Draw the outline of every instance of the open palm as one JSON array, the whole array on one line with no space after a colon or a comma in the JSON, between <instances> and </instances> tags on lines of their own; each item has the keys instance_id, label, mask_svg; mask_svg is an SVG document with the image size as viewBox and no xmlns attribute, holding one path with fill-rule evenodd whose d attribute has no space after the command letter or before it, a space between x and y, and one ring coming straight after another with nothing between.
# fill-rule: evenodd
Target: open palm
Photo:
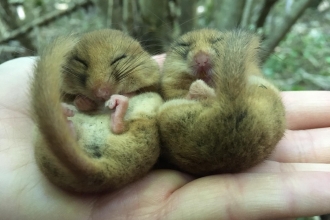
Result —
<instances>
[{"instance_id":1,"label":"open palm","mask_svg":"<svg viewBox=\"0 0 330 220\"><path fill-rule=\"evenodd\" d=\"M81 220L88 219L237 219L272 219L316 215L330 213L330 92L283 92L283 98L287 111L288 129L284 137L268 160L244 173L235 174L215 175L197 179L186 174L171 170L156 170L140 180L112 193L85 195L72 194L62 190L53 185L40 173L34 160L32 139L33 135L33 123L29 115L29 79L34 61L34 58L20 58L0 65L0 207L1 219L77 219Z\"/></svg>"}]
</instances>

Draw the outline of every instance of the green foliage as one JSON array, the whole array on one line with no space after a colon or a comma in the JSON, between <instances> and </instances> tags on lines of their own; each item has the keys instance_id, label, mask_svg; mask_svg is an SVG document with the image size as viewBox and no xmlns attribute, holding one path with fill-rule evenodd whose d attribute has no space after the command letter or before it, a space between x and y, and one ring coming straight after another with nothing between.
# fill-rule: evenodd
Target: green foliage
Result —
<instances>
[{"instance_id":1,"label":"green foliage","mask_svg":"<svg viewBox=\"0 0 330 220\"><path fill-rule=\"evenodd\" d=\"M276 49L274 53L266 62L263 69L265 75L274 80L275 83L283 90L326 90L330 89L330 43L329 26L325 24L316 24L315 19L313 25L306 23L297 23L293 29Z\"/></svg>"},{"instance_id":2,"label":"green foliage","mask_svg":"<svg viewBox=\"0 0 330 220\"><path fill-rule=\"evenodd\" d=\"M276 48L274 53L264 65L263 70L267 77L272 79L282 90L330 90L330 35L330 0L323 0L327 8L320 11L317 4L305 12L285 38ZM176 19L185 11L179 12L178 8L167 11L166 7L162 7L165 14L161 15L153 10L148 8L140 11L132 6L124 10L122 1L116 0L113 6L111 22L113 28L125 30L145 44L146 48L154 48L157 53L163 52L171 41L175 39L180 30L179 25L183 26L192 19L185 16L179 19L179 24ZM55 36L89 31L106 27L109 23L107 1L94 1L94 6L81 8L65 16L61 16L45 25L35 27L25 37L25 42L20 38L24 53L18 52L20 48L11 41L6 48L9 52L5 53L0 44L0 62L19 56L35 55L38 49L49 43ZM58 10L60 4L71 6L78 2L78 0L32 0L24 2L26 17L24 21L18 21L16 26L7 28L16 29L24 23L29 24L35 19ZM220 13L222 5L225 1L202 0L196 0L199 9L194 27L184 28L188 30L209 27L218 29L216 16L227 17L225 13ZM262 29L256 31L262 33L268 39L272 38L274 30L280 27L285 17L292 12L292 7L288 7L289 1L278 1L269 13ZM253 28L264 5L260 1L256 1L250 13L250 23L249 28ZM175 7L184 8L190 6L192 1L181 1L187 3ZM131 9L135 10L133 16L127 17ZM155 27L147 27L151 23L158 23ZM141 15L150 18L141 20ZM160 45L165 45L163 50L159 49ZM128 4L135 1L124 1ZM154 22L155 18L162 22ZM17 13L12 5L13 12ZM24 51L24 47L29 48ZM144 11L149 13L142 13Z\"/></svg>"}]
</instances>

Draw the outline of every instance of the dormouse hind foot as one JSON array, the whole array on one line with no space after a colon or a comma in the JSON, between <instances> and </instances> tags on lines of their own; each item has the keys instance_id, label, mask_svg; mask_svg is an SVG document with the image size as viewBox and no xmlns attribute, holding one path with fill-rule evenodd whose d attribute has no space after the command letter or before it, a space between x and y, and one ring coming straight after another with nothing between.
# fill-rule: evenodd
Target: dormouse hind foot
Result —
<instances>
[{"instance_id":1,"label":"dormouse hind foot","mask_svg":"<svg viewBox=\"0 0 330 220\"><path fill-rule=\"evenodd\" d=\"M109 101L108 101L104 104L110 108L110 109L114 109L114 111L115 112L111 113L111 131L115 134L120 134L124 132L126 128L125 126L124 119L126 112L128 108L128 103L129 99L125 96L121 95L112 95Z\"/></svg>"},{"instance_id":2,"label":"dormouse hind foot","mask_svg":"<svg viewBox=\"0 0 330 220\"><path fill-rule=\"evenodd\" d=\"M187 99L194 100L206 99L209 98L216 97L214 89L210 87L202 80L196 80L196 81L192 83L189 89L188 95L186 97Z\"/></svg>"},{"instance_id":3,"label":"dormouse hind foot","mask_svg":"<svg viewBox=\"0 0 330 220\"><path fill-rule=\"evenodd\" d=\"M77 95L73 102L77 109L81 111L89 111L96 110L97 106L97 105L94 101L83 95Z\"/></svg>"}]
</instances>

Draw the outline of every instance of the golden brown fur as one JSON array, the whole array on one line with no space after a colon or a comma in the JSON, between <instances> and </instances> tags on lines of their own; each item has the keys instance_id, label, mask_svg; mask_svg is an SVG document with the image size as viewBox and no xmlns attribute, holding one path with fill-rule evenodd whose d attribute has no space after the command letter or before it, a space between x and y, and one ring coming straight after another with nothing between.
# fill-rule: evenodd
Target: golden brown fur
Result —
<instances>
[{"instance_id":1,"label":"golden brown fur","mask_svg":"<svg viewBox=\"0 0 330 220\"><path fill-rule=\"evenodd\" d=\"M108 100L111 94L123 94L145 92L149 91L158 92L159 86L159 74L154 74L159 72L159 68L156 62L152 60L150 55L142 49L138 41L120 31L104 29L87 33L81 36L77 44L68 55L63 72L64 72L64 78L61 90L66 100L64 101L72 102L77 95L82 95L87 97L93 101L99 106L103 106L104 100ZM107 90L108 94L98 94L99 89Z\"/></svg>"},{"instance_id":2,"label":"golden brown fur","mask_svg":"<svg viewBox=\"0 0 330 220\"><path fill-rule=\"evenodd\" d=\"M258 66L258 59L259 39L256 35L242 31L221 32L214 30L205 29L190 32L184 35L175 42L167 54L161 85L162 94L167 101L161 108L158 116L161 139L162 153L164 159L191 174L203 175L222 172L238 172L251 167L267 158L284 133L285 127L284 109L279 92L271 83L264 79ZM203 60L209 69L200 66Z\"/></svg>"},{"instance_id":3,"label":"golden brown fur","mask_svg":"<svg viewBox=\"0 0 330 220\"><path fill-rule=\"evenodd\" d=\"M62 113L61 100L62 96L60 90L72 94L82 93L93 98L93 94L89 93L94 84L94 79L103 84L106 70L109 78L114 76L109 67L111 60L117 53L124 52L129 60L137 65L127 64L131 67L125 71L135 70L134 76L127 76L128 82L118 81L113 91L119 94L121 90L127 93L151 85L156 85L159 73L153 68L155 63L148 54L139 47L138 43L120 32L108 30L94 32L94 38L89 38L90 34L81 38L72 36L57 39L49 46L45 50L36 64L32 86L32 106L34 118L37 128L35 151L36 162L47 178L55 184L67 190L78 192L96 192L114 190L141 177L147 173L158 159L159 153L159 137L157 128L156 111L162 103L162 99L158 94L149 92L140 94L130 98L128 108L124 119L126 130L120 135L113 134L110 130L110 112L105 112L94 114L83 114L77 111L71 119L75 135L70 128L68 120ZM72 56L78 55L89 62L87 86L80 85L65 72L70 68L75 69L75 74L81 74L77 64L72 64ZM132 86L127 91L123 85ZM148 75L150 79L143 79ZM106 62L102 68L102 62Z\"/></svg>"}]
</instances>

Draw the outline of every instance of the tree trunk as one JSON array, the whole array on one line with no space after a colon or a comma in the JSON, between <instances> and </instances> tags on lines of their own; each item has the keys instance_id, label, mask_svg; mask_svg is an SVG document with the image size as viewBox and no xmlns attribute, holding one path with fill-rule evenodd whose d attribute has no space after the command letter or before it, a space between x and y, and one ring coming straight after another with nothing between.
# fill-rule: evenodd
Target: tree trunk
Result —
<instances>
[{"instance_id":1,"label":"tree trunk","mask_svg":"<svg viewBox=\"0 0 330 220\"><path fill-rule=\"evenodd\" d=\"M240 25L240 23L244 9L245 1L239 0L222 0L224 1L216 2L215 7L214 15L215 23L215 27L221 30L226 30L236 28Z\"/></svg>"},{"instance_id":2,"label":"tree trunk","mask_svg":"<svg viewBox=\"0 0 330 220\"><path fill-rule=\"evenodd\" d=\"M297 20L303 13L309 5L313 0L299 0L301 1L296 1L295 6L290 14L287 14L282 21L282 25L280 25L277 29L277 30L272 31L272 33L271 37L266 40L263 45L264 52L262 55L262 61L264 62L269 56L273 51L275 48L285 36Z\"/></svg>"},{"instance_id":3,"label":"tree trunk","mask_svg":"<svg viewBox=\"0 0 330 220\"><path fill-rule=\"evenodd\" d=\"M248 28L250 24L250 22L252 11L254 4L255 1L253 0L247 0L245 5L242 18L241 23L241 27L244 28Z\"/></svg>"},{"instance_id":4,"label":"tree trunk","mask_svg":"<svg viewBox=\"0 0 330 220\"><path fill-rule=\"evenodd\" d=\"M196 25L197 17L196 18L197 6L197 0L180 0L180 7L181 11L179 19L179 23L181 31L181 34L185 33L192 30Z\"/></svg>"},{"instance_id":5,"label":"tree trunk","mask_svg":"<svg viewBox=\"0 0 330 220\"><path fill-rule=\"evenodd\" d=\"M266 19L271 9L277 1L278 0L265 0L262 8L257 21L255 27L256 25L256 29L262 28L264 25Z\"/></svg>"},{"instance_id":6,"label":"tree trunk","mask_svg":"<svg viewBox=\"0 0 330 220\"><path fill-rule=\"evenodd\" d=\"M164 53L166 47L175 37L179 35L177 28L178 28L178 5L177 1L173 0L138 0L138 7L140 12L141 22L141 27L139 31L132 34L141 41L142 45L150 52L153 54Z\"/></svg>"}]
</instances>

